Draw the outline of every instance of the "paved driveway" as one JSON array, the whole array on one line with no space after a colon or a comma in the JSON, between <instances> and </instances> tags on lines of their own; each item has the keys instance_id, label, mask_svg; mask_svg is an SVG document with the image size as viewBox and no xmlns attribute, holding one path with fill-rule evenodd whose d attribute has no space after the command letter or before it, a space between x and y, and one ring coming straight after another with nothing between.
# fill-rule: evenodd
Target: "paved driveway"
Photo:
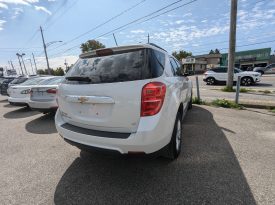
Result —
<instances>
[{"instance_id":1,"label":"paved driveway","mask_svg":"<svg viewBox=\"0 0 275 205\"><path fill-rule=\"evenodd\" d=\"M56 132L54 125L53 116L44 115L22 108L10 107L2 96L0 98L0 158L1 162L0 177L0 198L1 204L136 204L265 204L275 204L275 188L274 184L275 166L275 117L270 113L259 110L241 111L201 106L195 106L186 116L183 129L184 137L183 153L178 160L171 162L162 158L140 158L106 155L96 153L90 154L83 152L63 142Z\"/></svg>"}]
</instances>

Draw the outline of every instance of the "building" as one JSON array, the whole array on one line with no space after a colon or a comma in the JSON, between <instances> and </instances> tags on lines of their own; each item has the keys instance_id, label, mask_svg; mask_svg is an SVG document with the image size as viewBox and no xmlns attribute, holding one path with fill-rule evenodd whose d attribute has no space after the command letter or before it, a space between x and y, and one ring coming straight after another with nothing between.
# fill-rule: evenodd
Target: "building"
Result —
<instances>
[{"instance_id":1,"label":"building","mask_svg":"<svg viewBox=\"0 0 275 205\"><path fill-rule=\"evenodd\" d=\"M185 72L190 73L202 73L206 71L207 69L215 67L220 66L220 63L222 55L220 54L204 54L206 55L191 56L184 59L182 59L182 62Z\"/></svg>"},{"instance_id":2,"label":"building","mask_svg":"<svg viewBox=\"0 0 275 205\"><path fill-rule=\"evenodd\" d=\"M263 49L259 49L244 51L236 52L235 57L235 67L239 68L243 70L251 70L255 67L263 67L267 66L267 65L275 62L275 57L274 55L270 55L271 53L271 48L261 48ZM183 67L185 71L186 72L194 74L197 73L202 73L208 69L211 68L219 66L227 66L228 64L228 54L226 53L224 54L208 54L188 57L182 60Z\"/></svg>"},{"instance_id":3,"label":"building","mask_svg":"<svg viewBox=\"0 0 275 205\"><path fill-rule=\"evenodd\" d=\"M259 49L244 51L236 52L235 61L235 66L243 70L250 70L254 68L255 67L264 67L271 63L271 48L262 48L264 49ZM228 64L228 54L226 53L224 54L222 54L221 63L222 66L227 66Z\"/></svg>"}]
</instances>

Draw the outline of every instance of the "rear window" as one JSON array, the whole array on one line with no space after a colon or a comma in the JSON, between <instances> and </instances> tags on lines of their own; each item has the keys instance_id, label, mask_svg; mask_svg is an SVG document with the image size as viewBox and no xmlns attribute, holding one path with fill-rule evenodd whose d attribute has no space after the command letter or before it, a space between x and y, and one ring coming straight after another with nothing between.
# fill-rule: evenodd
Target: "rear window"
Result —
<instances>
[{"instance_id":1,"label":"rear window","mask_svg":"<svg viewBox=\"0 0 275 205\"><path fill-rule=\"evenodd\" d=\"M17 78L12 81L11 80L11 84L19 84L24 82L29 78Z\"/></svg>"},{"instance_id":2,"label":"rear window","mask_svg":"<svg viewBox=\"0 0 275 205\"><path fill-rule=\"evenodd\" d=\"M55 77L45 80L42 81L38 84L41 85L56 85L60 83L61 83L61 81L65 78L63 77Z\"/></svg>"},{"instance_id":3,"label":"rear window","mask_svg":"<svg viewBox=\"0 0 275 205\"><path fill-rule=\"evenodd\" d=\"M120 82L140 80L159 77L163 74L164 67L165 61L165 55L161 52L150 49L139 49L141 50L129 51L125 51L124 53L120 53L107 56L87 58L83 59L79 59L66 75L67 83L78 81L79 82L81 78L88 78L91 82L85 82L94 84L107 83Z\"/></svg>"},{"instance_id":4,"label":"rear window","mask_svg":"<svg viewBox=\"0 0 275 205\"><path fill-rule=\"evenodd\" d=\"M38 78L33 78L29 79L26 81L20 84L20 85L24 86L29 85L36 85L40 83L41 81L45 80L45 78L41 78L37 77Z\"/></svg>"}]
</instances>

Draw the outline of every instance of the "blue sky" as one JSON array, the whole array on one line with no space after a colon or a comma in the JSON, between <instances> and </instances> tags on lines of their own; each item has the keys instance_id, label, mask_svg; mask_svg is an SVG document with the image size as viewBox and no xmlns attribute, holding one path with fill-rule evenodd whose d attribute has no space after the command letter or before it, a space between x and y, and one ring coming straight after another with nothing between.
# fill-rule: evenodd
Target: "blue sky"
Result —
<instances>
[{"instance_id":1,"label":"blue sky","mask_svg":"<svg viewBox=\"0 0 275 205\"><path fill-rule=\"evenodd\" d=\"M87 0L0 0L0 66L8 66L7 60L13 60L14 66L18 67L15 52L26 52L26 59L30 58L32 52L36 55L39 68L45 68L46 66L39 29L40 24L43 28L46 42L57 41L64 41L49 46L48 51L51 67L64 66L64 59L73 64L80 52L79 45L87 40L96 38L108 47L115 46L112 34L101 35L157 10L177 0L103 0L99 1ZM223 52L227 52L228 44L229 20L230 0L198 0L145 22L137 22L114 32L119 45L143 43L147 42L147 34L150 33L150 41L161 46L170 52L182 49L198 54L208 53L210 49L218 48ZM275 0L239 0L238 9L237 50L243 50L270 47L275 51ZM79 38L75 38L104 22L117 15L115 19ZM191 1L192 0L183 0L157 13L153 16ZM29 61L25 61L29 70L30 68Z\"/></svg>"}]
</instances>

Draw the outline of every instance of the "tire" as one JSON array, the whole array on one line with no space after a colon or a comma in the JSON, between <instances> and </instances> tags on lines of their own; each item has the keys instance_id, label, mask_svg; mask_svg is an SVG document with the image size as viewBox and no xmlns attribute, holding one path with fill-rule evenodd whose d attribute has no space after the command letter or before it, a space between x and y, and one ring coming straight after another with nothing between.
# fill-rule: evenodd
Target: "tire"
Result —
<instances>
[{"instance_id":1,"label":"tire","mask_svg":"<svg viewBox=\"0 0 275 205\"><path fill-rule=\"evenodd\" d=\"M215 78L211 77L210 77L206 79L206 84L209 85L214 85L216 82Z\"/></svg>"},{"instance_id":2,"label":"tire","mask_svg":"<svg viewBox=\"0 0 275 205\"><path fill-rule=\"evenodd\" d=\"M245 86L249 86L253 84L254 83L252 78L250 77L243 77L241 80L241 85Z\"/></svg>"},{"instance_id":3,"label":"tire","mask_svg":"<svg viewBox=\"0 0 275 205\"><path fill-rule=\"evenodd\" d=\"M166 157L172 160L175 160L179 155L181 151L182 133L182 119L180 113L178 113L176 118L173 130L172 136L170 142L167 146L167 153Z\"/></svg>"}]
</instances>

